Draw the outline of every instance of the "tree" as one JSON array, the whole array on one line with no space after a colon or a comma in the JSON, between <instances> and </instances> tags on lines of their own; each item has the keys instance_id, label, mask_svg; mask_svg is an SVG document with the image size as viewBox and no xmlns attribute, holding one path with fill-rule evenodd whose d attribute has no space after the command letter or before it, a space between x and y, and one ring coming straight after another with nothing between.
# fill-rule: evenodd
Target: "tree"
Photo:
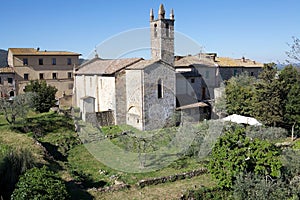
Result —
<instances>
[{"instance_id":1,"label":"tree","mask_svg":"<svg viewBox=\"0 0 300 200\"><path fill-rule=\"evenodd\" d=\"M232 77L227 83L227 85L225 89L226 97L226 106L228 114L238 114L248 116L252 116L253 110L253 106L252 106L255 93L255 89L253 85L256 81L257 80L253 77L245 73L242 74L236 77Z\"/></svg>"},{"instance_id":2,"label":"tree","mask_svg":"<svg viewBox=\"0 0 300 200\"><path fill-rule=\"evenodd\" d=\"M266 125L271 125L276 126L283 123L283 106L282 101L281 90L279 86L280 82L277 76L277 70L274 63L266 64L265 65L262 72L260 73L258 82L255 84L256 92L255 99L253 103L255 112L253 114L258 120L262 121Z\"/></svg>"},{"instance_id":3,"label":"tree","mask_svg":"<svg viewBox=\"0 0 300 200\"><path fill-rule=\"evenodd\" d=\"M33 99L33 106L36 111L41 112L48 112L51 107L54 106L56 102L55 97L57 90L54 86L46 85L48 84L44 81L40 81L36 80L35 81L31 81L30 84L25 87L25 92L32 92L36 94L36 95Z\"/></svg>"},{"instance_id":4,"label":"tree","mask_svg":"<svg viewBox=\"0 0 300 200\"><path fill-rule=\"evenodd\" d=\"M4 98L0 98L0 109L4 114L5 118L9 124L14 124L16 121L17 117L25 117L28 112L30 108L31 101L34 97L35 96L31 93L26 93L28 94L21 94L15 97L11 100L6 99Z\"/></svg>"},{"instance_id":5,"label":"tree","mask_svg":"<svg viewBox=\"0 0 300 200\"><path fill-rule=\"evenodd\" d=\"M65 185L63 182L54 172L50 171L45 167L39 168L33 168L29 170L23 175L21 176L19 181L11 197L12 200L16 199L17 200L25 200L29 199L44 200L57 200L70 199Z\"/></svg>"},{"instance_id":6,"label":"tree","mask_svg":"<svg viewBox=\"0 0 300 200\"><path fill-rule=\"evenodd\" d=\"M296 67L291 66L293 65L288 65L280 72L279 77L280 84L279 86L281 90L281 96L283 108L283 116L284 122L283 126L286 128L291 129L294 123L297 129L299 127L300 111L300 101L299 103L300 93L299 89L300 81L300 74L297 70Z\"/></svg>"},{"instance_id":7,"label":"tree","mask_svg":"<svg viewBox=\"0 0 300 200\"><path fill-rule=\"evenodd\" d=\"M282 164L279 158L279 151L276 146L271 143L270 142L256 139L252 139L246 136L244 128L238 127L234 127L229 130L222 136L218 139L212 151L208 166L210 172L217 180L219 186L226 188L232 188L234 182L239 175L245 173L253 173L265 176L267 175L271 177L279 177Z\"/></svg>"},{"instance_id":8,"label":"tree","mask_svg":"<svg viewBox=\"0 0 300 200\"><path fill-rule=\"evenodd\" d=\"M300 61L300 39L296 37L292 37L293 41L293 43L292 44L288 44L289 47L291 48L290 51L286 52L287 56L291 59L295 61Z\"/></svg>"}]
</instances>

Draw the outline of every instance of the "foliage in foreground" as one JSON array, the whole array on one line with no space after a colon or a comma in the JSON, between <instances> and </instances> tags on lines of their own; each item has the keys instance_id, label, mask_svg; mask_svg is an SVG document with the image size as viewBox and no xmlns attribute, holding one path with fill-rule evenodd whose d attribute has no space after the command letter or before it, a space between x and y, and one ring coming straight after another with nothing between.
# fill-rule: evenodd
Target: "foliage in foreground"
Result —
<instances>
[{"instance_id":1,"label":"foliage in foreground","mask_svg":"<svg viewBox=\"0 0 300 200\"><path fill-rule=\"evenodd\" d=\"M32 101L34 109L39 112L48 112L50 108L54 106L56 102L55 97L57 90L58 89L53 86L49 85L44 81L34 80L36 81L31 81L29 85L26 86L24 91L27 93L28 92L32 92L36 94L33 99Z\"/></svg>"},{"instance_id":2,"label":"foliage in foreground","mask_svg":"<svg viewBox=\"0 0 300 200\"><path fill-rule=\"evenodd\" d=\"M63 182L54 172L50 171L44 166L43 168L33 168L29 170L23 175L21 177L12 195L12 200L16 199L17 200L25 200L29 199L40 200L57 200L70 199L65 185Z\"/></svg>"},{"instance_id":3,"label":"foliage in foreground","mask_svg":"<svg viewBox=\"0 0 300 200\"><path fill-rule=\"evenodd\" d=\"M217 180L220 187L227 188L232 188L234 182L238 176L242 173L253 173L265 176L267 175L271 177L279 177L281 172L282 164L279 158L280 153L276 146L267 141L256 139L252 139L246 136L245 130L244 128L236 127L236 128L228 130L225 134L218 139L213 149L208 166L210 172Z\"/></svg>"},{"instance_id":4,"label":"foliage in foreground","mask_svg":"<svg viewBox=\"0 0 300 200\"><path fill-rule=\"evenodd\" d=\"M30 151L22 149L12 149L7 146L0 144L0 189L1 187L0 194L0 198L2 197L4 199L9 199L10 196L14 189L15 185L18 181L19 180L19 176L23 173L28 169L34 167L35 163L35 162L32 155Z\"/></svg>"}]
</instances>

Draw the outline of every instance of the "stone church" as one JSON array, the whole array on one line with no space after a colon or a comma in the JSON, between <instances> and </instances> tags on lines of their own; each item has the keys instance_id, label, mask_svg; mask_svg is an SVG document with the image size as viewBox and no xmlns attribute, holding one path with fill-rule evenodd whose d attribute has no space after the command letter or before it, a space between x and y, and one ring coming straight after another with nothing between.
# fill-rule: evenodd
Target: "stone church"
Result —
<instances>
[{"instance_id":1,"label":"stone church","mask_svg":"<svg viewBox=\"0 0 300 200\"><path fill-rule=\"evenodd\" d=\"M115 124L127 124L142 130L149 130L163 127L168 119L171 118L176 108L176 78L174 64L174 14L172 9L169 19L165 18L165 11L163 5L160 5L157 19L154 18L153 10L150 11L151 49L152 58L148 61L141 58L109 59L102 59L97 56L83 64L75 71L75 85L74 90L76 106L80 108L84 119L87 112L101 112L112 111ZM93 106L87 106L90 102Z\"/></svg>"}]
</instances>

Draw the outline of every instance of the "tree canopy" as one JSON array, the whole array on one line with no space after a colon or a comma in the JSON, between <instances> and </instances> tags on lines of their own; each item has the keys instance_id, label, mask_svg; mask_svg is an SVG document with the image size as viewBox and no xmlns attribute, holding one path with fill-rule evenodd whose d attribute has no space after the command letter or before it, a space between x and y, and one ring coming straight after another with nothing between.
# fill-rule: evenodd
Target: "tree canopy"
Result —
<instances>
[{"instance_id":1,"label":"tree canopy","mask_svg":"<svg viewBox=\"0 0 300 200\"><path fill-rule=\"evenodd\" d=\"M32 101L33 107L36 111L41 112L48 112L50 108L54 106L56 102L55 95L58 89L53 86L49 85L44 81L40 81L36 80L35 81L31 81L30 84L26 86L24 91L27 92L32 92L36 94L33 99Z\"/></svg>"}]
</instances>

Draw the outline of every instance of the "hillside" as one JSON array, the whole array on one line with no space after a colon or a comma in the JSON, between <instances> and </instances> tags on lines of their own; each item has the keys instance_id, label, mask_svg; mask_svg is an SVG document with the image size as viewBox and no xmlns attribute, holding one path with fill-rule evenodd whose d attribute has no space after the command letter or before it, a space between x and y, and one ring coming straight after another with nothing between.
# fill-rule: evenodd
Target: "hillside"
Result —
<instances>
[{"instance_id":1,"label":"hillside","mask_svg":"<svg viewBox=\"0 0 300 200\"><path fill-rule=\"evenodd\" d=\"M0 67L4 67L7 66L7 53L9 53L5 50L0 49Z\"/></svg>"}]
</instances>

